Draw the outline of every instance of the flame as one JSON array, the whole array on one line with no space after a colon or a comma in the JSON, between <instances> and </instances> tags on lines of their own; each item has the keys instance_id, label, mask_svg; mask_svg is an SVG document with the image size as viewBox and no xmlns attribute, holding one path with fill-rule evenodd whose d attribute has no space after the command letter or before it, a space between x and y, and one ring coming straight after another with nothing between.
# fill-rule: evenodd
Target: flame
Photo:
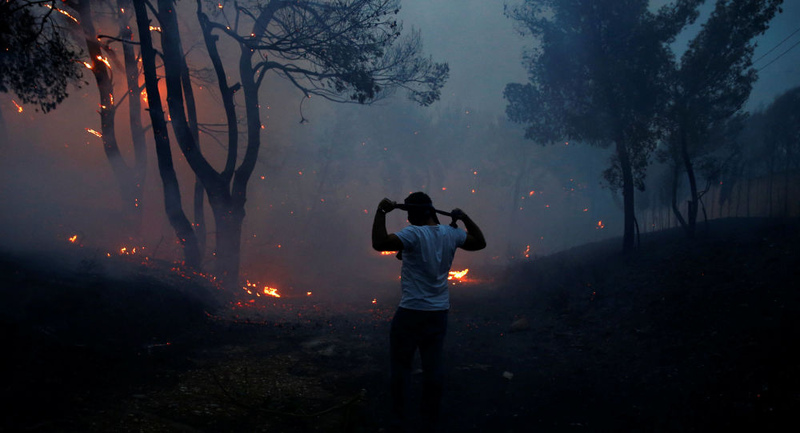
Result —
<instances>
[{"instance_id":1,"label":"flame","mask_svg":"<svg viewBox=\"0 0 800 433\"><path fill-rule=\"evenodd\" d=\"M161 32L162 30L160 26L151 26L153 25L149 26L149 30L152 31Z\"/></svg>"},{"instance_id":2,"label":"flame","mask_svg":"<svg viewBox=\"0 0 800 433\"><path fill-rule=\"evenodd\" d=\"M449 273L448 280L455 280L453 279L460 281L464 278L469 271L469 269L468 268L461 271L450 271Z\"/></svg>"},{"instance_id":3,"label":"flame","mask_svg":"<svg viewBox=\"0 0 800 433\"><path fill-rule=\"evenodd\" d=\"M19 105L16 101L12 99L12 102L15 106L19 114L23 112L23 107Z\"/></svg>"},{"instance_id":4,"label":"flame","mask_svg":"<svg viewBox=\"0 0 800 433\"><path fill-rule=\"evenodd\" d=\"M73 16L66 11L56 8L55 8L50 4L44 4L45 7L52 9L56 11L69 18L76 23L79 23L78 19Z\"/></svg>"},{"instance_id":5,"label":"flame","mask_svg":"<svg viewBox=\"0 0 800 433\"><path fill-rule=\"evenodd\" d=\"M372 301L372 304L377 304L377 300L375 297Z\"/></svg>"},{"instance_id":6,"label":"flame","mask_svg":"<svg viewBox=\"0 0 800 433\"><path fill-rule=\"evenodd\" d=\"M245 287L242 288L249 293L247 294L254 294L260 297L262 293L265 295L280 298L281 296L278 292L277 288L270 287L265 285L262 289L258 289L259 283L252 283L247 279ZM255 291L251 289L255 289Z\"/></svg>"},{"instance_id":7,"label":"flame","mask_svg":"<svg viewBox=\"0 0 800 433\"><path fill-rule=\"evenodd\" d=\"M97 54L96 59L102 62L110 69L111 69L111 66L109 61L107 58Z\"/></svg>"},{"instance_id":8,"label":"flame","mask_svg":"<svg viewBox=\"0 0 800 433\"><path fill-rule=\"evenodd\" d=\"M130 249L127 247L123 247L119 250L119 254L122 255L133 255L137 253L137 249L138 248L134 247Z\"/></svg>"},{"instance_id":9,"label":"flame","mask_svg":"<svg viewBox=\"0 0 800 433\"><path fill-rule=\"evenodd\" d=\"M397 251L382 251L381 250L380 255L385 256L392 255L396 255L397 253Z\"/></svg>"},{"instance_id":10,"label":"flame","mask_svg":"<svg viewBox=\"0 0 800 433\"><path fill-rule=\"evenodd\" d=\"M530 253L531 249L530 245L528 245L527 244L526 249L523 253L523 254L525 258L529 258L530 257Z\"/></svg>"},{"instance_id":11,"label":"flame","mask_svg":"<svg viewBox=\"0 0 800 433\"><path fill-rule=\"evenodd\" d=\"M100 138L102 138L102 133L90 128L85 128L87 132Z\"/></svg>"},{"instance_id":12,"label":"flame","mask_svg":"<svg viewBox=\"0 0 800 433\"><path fill-rule=\"evenodd\" d=\"M596 226L596 229L603 229L605 226L602 221L601 219L600 222L599 220Z\"/></svg>"},{"instance_id":13,"label":"flame","mask_svg":"<svg viewBox=\"0 0 800 433\"><path fill-rule=\"evenodd\" d=\"M78 238L78 236L77 234L68 238L68 241L72 243L76 243Z\"/></svg>"},{"instance_id":14,"label":"flame","mask_svg":"<svg viewBox=\"0 0 800 433\"><path fill-rule=\"evenodd\" d=\"M87 69L93 69L93 65L91 63L87 62L84 61L83 63Z\"/></svg>"}]
</instances>

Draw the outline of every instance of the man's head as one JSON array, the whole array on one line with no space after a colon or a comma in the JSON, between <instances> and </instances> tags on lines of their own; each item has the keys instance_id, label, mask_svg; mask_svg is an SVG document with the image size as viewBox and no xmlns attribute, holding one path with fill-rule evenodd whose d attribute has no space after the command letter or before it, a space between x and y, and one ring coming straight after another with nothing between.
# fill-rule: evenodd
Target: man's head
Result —
<instances>
[{"instance_id":1,"label":"man's head","mask_svg":"<svg viewBox=\"0 0 800 433\"><path fill-rule=\"evenodd\" d=\"M405 204L414 206L408 209L408 221L414 225L427 225L431 217L438 225L438 220L435 213L431 198L426 194L422 192L414 192L407 197L404 201Z\"/></svg>"}]
</instances>

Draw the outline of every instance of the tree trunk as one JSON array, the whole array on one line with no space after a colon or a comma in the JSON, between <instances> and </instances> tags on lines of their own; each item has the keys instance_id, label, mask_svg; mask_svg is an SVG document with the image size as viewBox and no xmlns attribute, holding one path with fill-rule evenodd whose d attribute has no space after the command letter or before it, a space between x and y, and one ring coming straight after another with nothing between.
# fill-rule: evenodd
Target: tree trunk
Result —
<instances>
[{"instance_id":1,"label":"tree trunk","mask_svg":"<svg viewBox=\"0 0 800 433\"><path fill-rule=\"evenodd\" d=\"M142 106L140 98L140 88L138 83L139 75L138 61L132 44L123 42L122 46L128 95L129 113L129 118L134 156L132 185L133 201L132 223L136 233L140 233L143 213L143 192L147 166L147 150L145 133L142 123ZM121 39L131 41L133 37L129 19L132 8L130 0L118 0L119 9L129 11L124 19L120 20Z\"/></svg>"},{"instance_id":2,"label":"tree trunk","mask_svg":"<svg viewBox=\"0 0 800 433\"><path fill-rule=\"evenodd\" d=\"M793 144L787 143L787 149L785 161L784 198L784 202L783 217L789 217L789 210L790 196L789 192L790 188L790 178L791 164L793 156L791 150Z\"/></svg>"},{"instance_id":3,"label":"tree trunk","mask_svg":"<svg viewBox=\"0 0 800 433\"><path fill-rule=\"evenodd\" d=\"M101 132L104 151L117 181L126 210L137 211L136 183L132 171L124 161L120 152L115 133L115 120L116 108L113 93L113 84L111 78L110 67L101 59L105 59L93 23L94 18L91 7L91 0L81 0L76 3L71 3L81 15L80 23L83 33L88 53L91 58L91 70L96 82L99 93L99 110L101 121Z\"/></svg>"},{"instance_id":4,"label":"tree trunk","mask_svg":"<svg viewBox=\"0 0 800 433\"><path fill-rule=\"evenodd\" d=\"M186 103L186 109L188 117L188 123L196 148L200 151L199 129L196 104L191 83L191 79L188 66L186 62L185 56L181 56L181 80L183 92ZM201 179L196 174L195 179L193 198L194 202L193 208L195 232L198 239L198 246L202 254L205 250L206 246L206 231L204 207L205 201L205 191Z\"/></svg>"},{"instance_id":5,"label":"tree trunk","mask_svg":"<svg viewBox=\"0 0 800 433\"><path fill-rule=\"evenodd\" d=\"M133 0L140 39L143 69L148 97L150 116L153 127L159 171L162 179L165 207L168 219L173 228L176 232L179 242L183 247L186 265L196 269L200 269L201 257L195 234L192 226L182 209L181 198L177 177L174 169L167 128L158 87L158 78L156 74L155 51L153 47L149 27L150 22L147 13L145 0Z\"/></svg>"},{"instance_id":6,"label":"tree trunk","mask_svg":"<svg viewBox=\"0 0 800 433\"><path fill-rule=\"evenodd\" d=\"M688 238L694 238L696 230L696 223L698 211L698 194L695 174L693 168L692 162L688 150L688 140L685 131L681 131L680 143L681 145L681 157L688 177L690 189L690 199L688 203L687 216L688 220L687 231Z\"/></svg>"},{"instance_id":7,"label":"tree trunk","mask_svg":"<svg viewBox=\"0 0 800 433\"><path fill-rule=\"evenodd\" d=\"M635 214L634 201L634 187L633 172L628 152L626 145L622 139L618 139L616 143L616 149L622 173L623 183L623 198L624 220L623 249L623 253L629 253L633 251L634 247Z\"/></svg>"}]
</instances>

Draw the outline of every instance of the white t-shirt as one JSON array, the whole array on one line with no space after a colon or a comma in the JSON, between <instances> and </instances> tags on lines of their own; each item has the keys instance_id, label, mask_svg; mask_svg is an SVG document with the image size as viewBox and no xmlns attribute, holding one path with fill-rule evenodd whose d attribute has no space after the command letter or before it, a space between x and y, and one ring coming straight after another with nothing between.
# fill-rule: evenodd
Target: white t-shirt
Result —
<instances>
[{"instance_id":1,"label":"white t-shirt","mask_svg":"<svg viewBox=\"0 0 800 433\"><path fill-rule=\"evenodd\" d=\"M403 242L401 277L402 296L399 307L427 311L446 310L450 308L448 285L448 275L456 249L465 243L467 233L463 230L446 225L420 226L410 225L395 234Z\"/></svg>"}]
</instances>

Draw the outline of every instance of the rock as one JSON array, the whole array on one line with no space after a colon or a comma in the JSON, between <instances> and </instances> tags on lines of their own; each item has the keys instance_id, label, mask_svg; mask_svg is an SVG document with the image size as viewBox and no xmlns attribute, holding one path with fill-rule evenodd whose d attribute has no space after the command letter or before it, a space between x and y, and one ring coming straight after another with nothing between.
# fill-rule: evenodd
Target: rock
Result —
<instances>
[{"instance_id":1,"label":"rock","mask_svg":"<svg viewBox=\"0 0 800 433\"><path fill-rule=\"evenodd\" d=\"M530 324L527 319L523 317L517 320L512 323L510 328L510 332L517 332L524 331L530 329Z\"/></svg>"}]
</instances>

